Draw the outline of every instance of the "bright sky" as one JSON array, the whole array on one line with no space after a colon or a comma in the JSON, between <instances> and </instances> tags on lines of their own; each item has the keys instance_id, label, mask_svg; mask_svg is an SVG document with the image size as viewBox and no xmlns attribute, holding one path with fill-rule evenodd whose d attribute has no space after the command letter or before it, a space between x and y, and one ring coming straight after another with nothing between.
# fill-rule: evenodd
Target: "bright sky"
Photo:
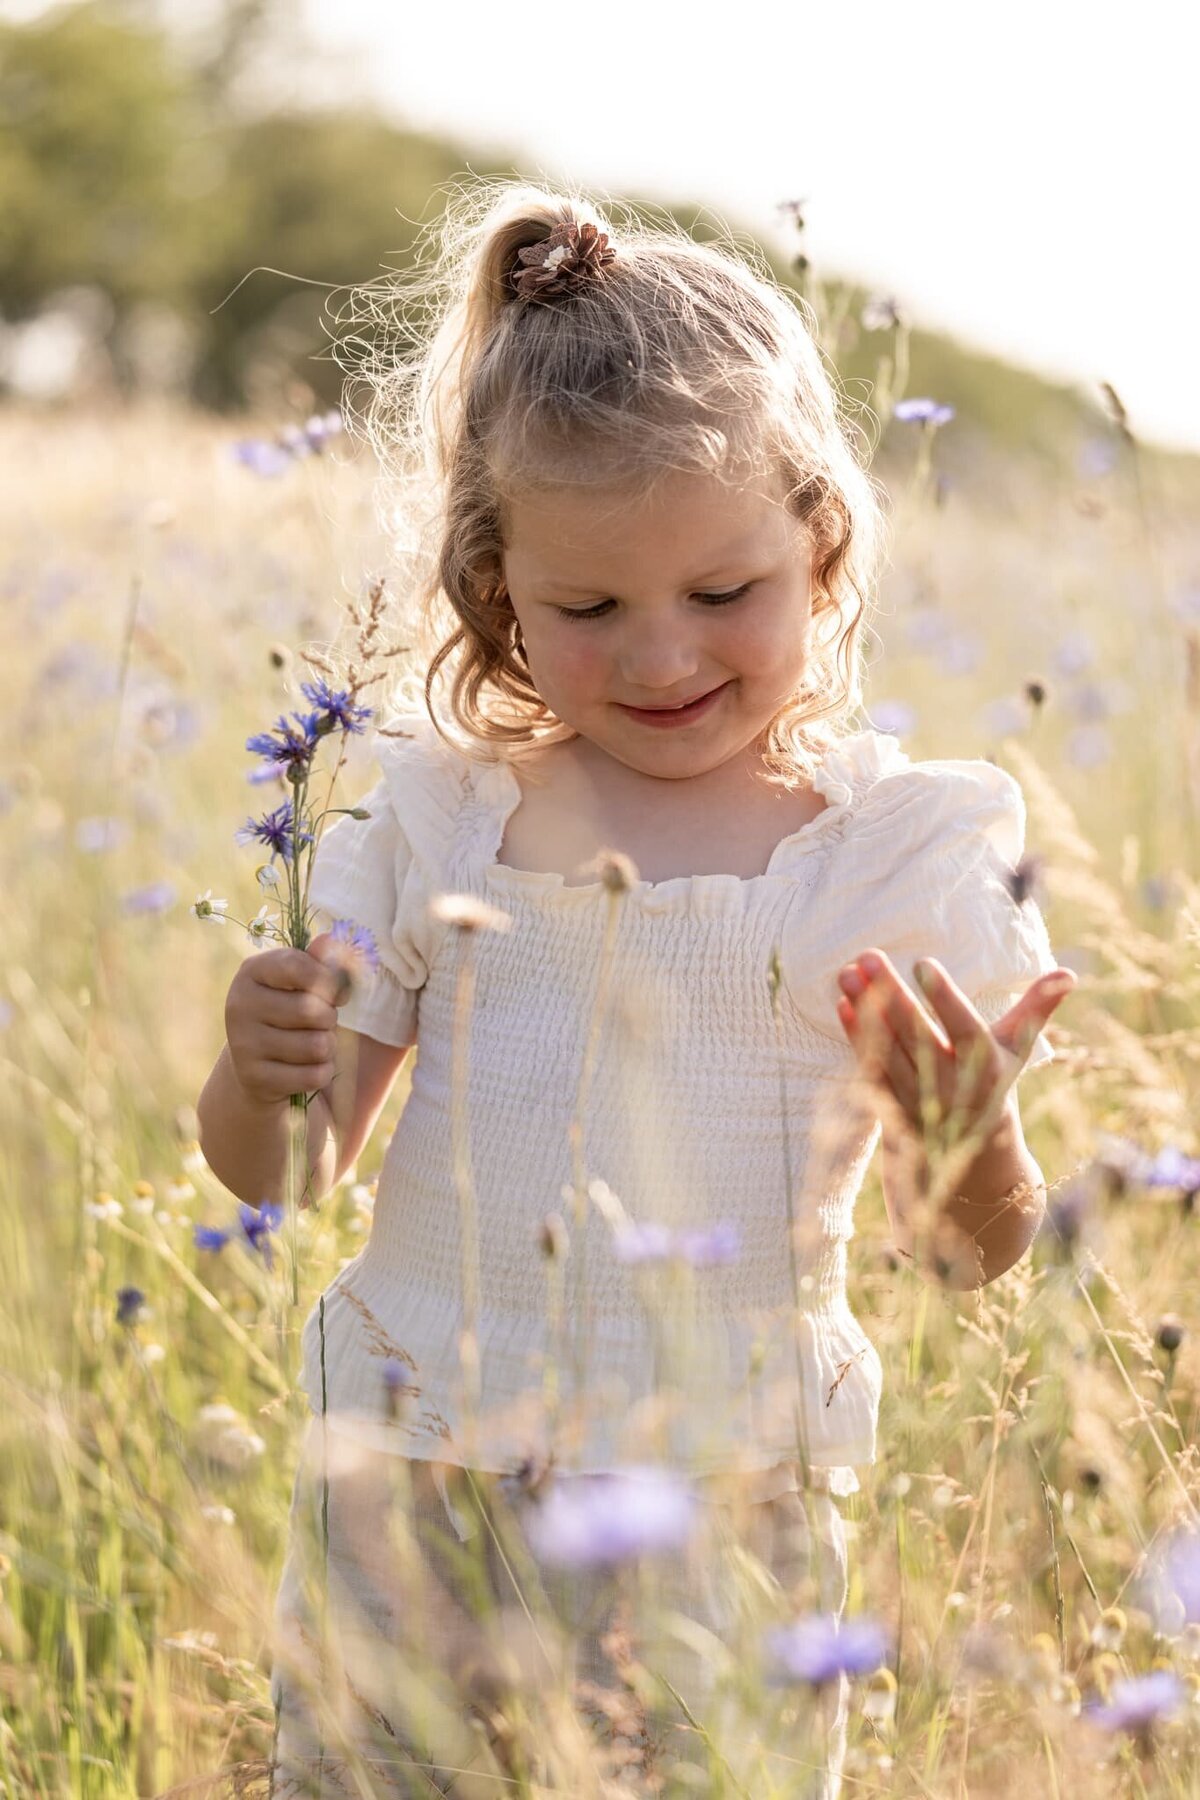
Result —
<instances>
[{"instance_id":1,"label":"bright sky","mask_svg":"<svg viewBox=\"0 0 1200 1800\"><path fill-rule=\"evenodd\" d=\"M859 278L894 294L920 322L1064 380L1113 383L1139 435L1200 450L1200 383L1193 332L1200 275L1196 244L1196 81L1200 12L1191 0L1140 0L1136 6L1098 7L1081 0L1007 0L999 7L948 0L756 0L713 11L620 0L585 7L572 0L462 0L397 8L394 0L299 0L310 40L328 53L321 84L375 94L398 119L452 133L468 158L496 155L530 174L576 181L596 194L700 202L769 243L791 246L774 210L780 199L807 197L807 252L820 271Z\"/></svg>"}]
</instances>

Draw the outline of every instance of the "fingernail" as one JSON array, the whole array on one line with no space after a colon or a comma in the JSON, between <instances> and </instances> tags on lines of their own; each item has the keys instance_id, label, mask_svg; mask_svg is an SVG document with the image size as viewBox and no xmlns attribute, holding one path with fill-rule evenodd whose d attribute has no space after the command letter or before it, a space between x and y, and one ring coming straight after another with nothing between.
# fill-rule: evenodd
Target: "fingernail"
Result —
<instances>
[{"instance_id":1,"label":"fingernail","mask_svg":"<svg viewBox=\"0 0 1200 1800\"><path fill-rule=\"evenodd\" d=\"M858 958L859 966L870 976L878 975L882 969L882 963L880 958L872 952L867 952Z\"/></svg>"},{"instance_id":2,"label":"fingernail","mask_svg":"<svg viewBox=\"0 0 1200 1800\"><path fill-rule=\"evenodd\" d=\"M1047 977L1043 984L1043 990L1046 994L1053 995L1065 993L1076 985L1074 974L1062 972Z\"/></svg>"},{"instance_id":3,"label":"fingernail","mask_svg":"<svg viewBox=\"0 0 1200 1800\"><path fill-rule=\"evenodd\" d=\"M936 972L930 963L922 959L914 964L914 975L921 989L926 992L931 992L936 984L937 978Z\"/></svg>"}]
</instances>

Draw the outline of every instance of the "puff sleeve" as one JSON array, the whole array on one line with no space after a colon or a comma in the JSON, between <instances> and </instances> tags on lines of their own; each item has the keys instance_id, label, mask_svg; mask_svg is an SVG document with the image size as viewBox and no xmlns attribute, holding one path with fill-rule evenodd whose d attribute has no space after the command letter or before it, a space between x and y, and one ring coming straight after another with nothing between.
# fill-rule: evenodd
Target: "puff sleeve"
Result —
<instances>
[{"instance_id":1,"label":"puff sleeve","mask_svg":"<svg viewBox=\"0 0 1200 1800\"><path fill-rule=\"evenodd\" d=\"M367 972L339 1013L339 1025L392 1045L405 1048L418 1040L418 998L446 929L429 912L429 900L444 887L462 785L418 732L413 739L378 739L375 754L383 775L359 803L371 816L363 821L341 814L322 832L312 862L308 895L315 933L328 930L336 917L370 929L378 951L380 968Z\"/></svg>"},{"instance_id":2,"label":"puff sleeve","mask_svg":"<svg viewBox=\"0 0 1200 1800\"><path fill-rule=\"evenodd\" d=\"M795 1002L809 1023L846 1045L837 1012L839 969L871 945L883 949L916 992L913 964L923 956L936 956L989 1025L1001 1017L1035 978L1057 966L1042 915L1032 898L1019 903L1009 885L1024 850L1026 818L1023 790L1009 773L983 760L946 760L902 765L869 786L827 868L821 890L788 914L781 957ZM1025 1066L1033 1068L1053 1059L1053 1047L1043 1031L1036 1037Z\"/></svg>"}]
</instances>

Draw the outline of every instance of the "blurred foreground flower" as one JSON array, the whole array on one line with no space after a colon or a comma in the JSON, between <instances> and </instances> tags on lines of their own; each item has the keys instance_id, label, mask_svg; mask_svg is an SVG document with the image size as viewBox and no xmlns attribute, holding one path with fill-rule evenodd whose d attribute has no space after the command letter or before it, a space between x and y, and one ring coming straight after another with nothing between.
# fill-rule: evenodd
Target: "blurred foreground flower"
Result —
<instances>
[{"instance_id":1,"label":"blurred foreground flower","mask_svg":"<svg viewBox=\"0 0 1200 1800\"><path fill-rule=\"evenodd\" d=\"M130 1325L136 1321L143 1307L145 1300L144 1292L133 1286L124 1286L117 1291L116 1322L122 1325Z\"/></svg>"},{"instance_id":2,"label":"blurred foreground flower","mask_svg":"<svg viewBox=\"0 0 1200 1800\"><path fill-rule=\"evenodd\" d=\"M653 1223L634 1223L620 1227L614 1234L614 1251L619 1260L628 1263L637 1263L679 1260L698 1268L735 1261L740 1251L740 1239L737 1226L731 1223L721 1223L706 1229L698 1228L675 1231L664 1225Z\"/></svg>"},{"instance_id":3,"label":"blurred foreground flower","mask_svg":"<svg viewBox=\"0 0 1200 1800\"><path fill-rule=\"evenodd\" d=\"M839 1621L834 1614L817 1613L805 1616L787 1625L771 1627L765 1635L765 1647L772 1662L766 1677L770 1686L798 1680L815 1686L834 1680L840 1675L873 1672L886 1662L889 1646L886 1633L877 1622L864 1618Z\"/></svg>"},{"instance_id":4,"label":"blurred foreground flower","mask_svg":"<svg viewBox=\"0 0 1200 1800\"><path fill-rule=\"evenodd\" d=\"M1174 1715L1188 1697L1188 1690L1174 1671L1158 1669L1143 1675L1114 1681L1108 1702L1084 1702L1083 1716L1105 1729L1138 1732L1144 1732L1157 1721Z\"/></svg>"},{"instance_id":5,"label":"blurred foreground flower","mask_svg":"<svg viewBox=\"0 0 1200 1800\"><path fill-rule=\"evenodd\" d=\"M264 1453L266 1446L262 1437L251 1431L243 1417L231 1406L220 1399L199 1409L193 1429L197 1449L211 1461L233 1471L242 1471Z\"/></svg>"},{"instance_id":6,"label":"blurred foreground flower","mask_svg":"<svg viewBox=\"0 0 1200 1800\"><path fill-rule=\"evenodd\" d=\"M1138 1586L1139 1602L1150 1615L1158 1629L1171 1634L1180 1632L1185 1626L1200 1624L1200 1528L1180 1527L1155 1547L1139 1580Z\"/></svg>"},{"instance_id":7,"label":"blurred foreground flower","mask_svg":"<svg viewBox=\"0 0 1200 1800\"><path fill-rule=\"evenodd\" d=\"M551 1565L577 1568L618 1565L635 1557L684 1547L695 1526L696 1497L689 1483L679 1474L652 1466L631 1465L619 1470L557 1477L547 1494L526 1512L524 1524L537 1559Z\"/></svg>"},{"instance_id":8,"label":"blurred foreground flower","mask_svg":"<svg viewBox=\"0 0 1200 1800\"><path fill-rule=\"evenodd\" d=\"M283 1217L283 1207L267 1202L258 1210L244 1201L239 1203L239 1223L241 1236L252 1250L261 1254L268 1270L274 1266L268 1235L278 1229ZM199 1249L220 1251L230 1239L239 1236L238 1228L223 1229L198 1225L194 1229L194 1244Z\"/></svg>"}]
</instances>

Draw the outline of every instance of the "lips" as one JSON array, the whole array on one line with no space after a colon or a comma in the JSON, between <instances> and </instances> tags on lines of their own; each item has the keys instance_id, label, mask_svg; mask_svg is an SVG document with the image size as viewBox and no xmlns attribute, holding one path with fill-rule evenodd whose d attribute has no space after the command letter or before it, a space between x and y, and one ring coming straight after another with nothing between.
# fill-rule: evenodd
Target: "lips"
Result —
<instances>
[{"instance_id":1,"label":"lips","mask_svg":"<svg viewBox=\"0 0 1200 1800\"><path fill-rule=\"evenodd\" d=\"M718 690L714 689L704 691L686 701L669 706L655 707L642 707L630 706L630 710L646 712L663 712L680 711L693 704Z\"/></svg>"},{"instance_id":2,"label":"lips","mask_svg":"<svg viewBox=\"0 0 1200 1800\"><path fill-rule=\"evenodd\" d=\"M731 683L727 682L691 701L671 708L639 708L622 705L622 709L636 722L647 728L660 729L684 728L704 719L719 705L720 697Z\"/></svg>"}]
</instances>

